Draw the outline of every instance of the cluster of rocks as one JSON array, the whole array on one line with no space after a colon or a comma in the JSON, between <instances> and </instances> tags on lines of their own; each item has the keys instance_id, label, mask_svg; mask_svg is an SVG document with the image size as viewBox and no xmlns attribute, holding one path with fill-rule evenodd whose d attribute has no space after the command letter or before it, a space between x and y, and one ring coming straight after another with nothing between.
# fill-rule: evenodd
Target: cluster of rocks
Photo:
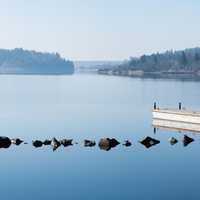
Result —
<instances>
[{"instance_id":1,"label":"cluster of rocks","mask_svg":"<svg viewBox=\"0 0 200 200\"><path fill-rule=\"evenodd\" d=\"M51 139L53 140L46 140L42 141L40 140L36 140L32 141L32 145L37 148L44 146L51 145L54 151L61 146L65 147L70 146L71 146L78 143L73 143L73 139L65 139L59 140L55 138ZM120 144L120 142L114 138L103 138L99 141L98 145L101 150L109 151L110 150ZM11 139L7 137L0 137L0 148L8 148L12 145L11 144L19 145L24 142L20 139L19 138ZM139 141L139 142L147 148L149 148L156 145L160 143L160 141L150 137L148 136ZM184 146L186 146L195 140L186 135L184 135L182 139L182 142ZM84 146L87 147L92 147L96 146L96 142L92 140L86 140L88 139L84 140ZM176 138L173 137L169 138L169 143L172 145L174 145L179 142L178 141ZM125 140L123 144L122 145L126 147L128 147L132 145L132 144L129 140Z\"/></svg>"},{"instance_id":2,"label":"cluster of rocks","mask_svg":"<svg viewBox=\"0 0 200 200\"><path fill-rule=\"evenodd\" d=\"M160 141L153 138L146 136L148 137L146 137L143 139L139 141L142 144L147 148L149 148L155 145L160 143ZM182 139L183 146L187 146L189 144L194 141L194 139L189 137L190 136L184 135ZM168 139L170 140L168 140L171 145L174 145L179 142L178 141L176 138L172 137L170 138Z\"/></svg>"},{"instance_id":3,"label":"cluster of rocks","mask_svg":"<svg viewBox=\"0 0 200 200\"><path fill-rule=\"evenodd\" d=\"M32 142L32 145L37 148L40 147L44 146L43 145L47 146L45 145L50 145L52 146L54 151L59 147L62 145L65 147L70 146L74 145L73 144L73 139L66 139L58 140L55 138L51 139L53 140L46 140L44 141L36 140Z\"/></svg>"},{"instance_id":4,"label":"cluster of rocks","mask_svg":"<svg viewBox=\"0 0 200 200\"><path fill-rule=\"evenodd\" d=\"M9 137L0 136L0 148L8 148L12 145L10 144L20 145L23 141L20 139L19 138L13 139L7 138Z\"/></svg>"}]
</instances>

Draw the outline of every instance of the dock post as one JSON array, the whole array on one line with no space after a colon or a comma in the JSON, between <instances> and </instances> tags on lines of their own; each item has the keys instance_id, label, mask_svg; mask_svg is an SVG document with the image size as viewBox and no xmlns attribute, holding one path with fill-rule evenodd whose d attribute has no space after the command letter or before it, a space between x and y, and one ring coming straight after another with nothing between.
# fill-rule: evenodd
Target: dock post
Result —
<instances>
[{"instance_id":1,"label":"dock post","mask_svg":"<svg viewBox=\"0 0 200 200\"><path fill-rule=\"evenodd\" d=\"M179 102L179 110L182 110L182 104L183 103Z\"/></svg>"},{"instance_id":2,"label":"dock post","mask_svg":"<svg viewBox=\"0 0 200 200\"><path fill-rule=\"evenodd\" d=\"M154 110L158 109L157 108L156 102L154 102Z\"/></svg>"}]
</instances>

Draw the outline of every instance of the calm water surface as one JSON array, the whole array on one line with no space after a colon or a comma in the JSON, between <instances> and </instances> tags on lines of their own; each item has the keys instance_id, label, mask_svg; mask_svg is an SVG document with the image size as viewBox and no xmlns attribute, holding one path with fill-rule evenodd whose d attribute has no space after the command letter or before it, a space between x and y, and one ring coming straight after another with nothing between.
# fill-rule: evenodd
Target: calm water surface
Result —
<instances>
[{"instance_id":1,"label":"calm water surface","mask_svg":"<svg viewBox=\"0 0 200 200\"><path fill-rule=\"evenodd\" d=\"M1 179L0 189L1 199L29 199L71 199L101 200L106 199L177 199L200 199L200 161L199 157L200 147L200 136L188 133L196 141L184 148L181 142L172 147L168 142L168 138L173 136L181 140L183 133L160 130L154 135L151 123L151 111L153 102L157 101L161 107L176 107L180 100L186 108L200 109L200 82L144 79L137 79L92 75L74 75L72 76L0 76L0 131L2 135L12 137L20 137L30 144L18 146L13 145L8 149L0 149L1 167L0 175ZM102 151L97 146L93 148L86 148L80 143L85 139L93 139L97 141L103 137L114 137L121 142L129 138L134 144L128 148L120 145L110 151ZM59 138L72 138L80 144L65 148L61 147L54 153L51 147L44 147L36 149L31 145L31 140L51 138L55 136ZM136 141L145 136L150 136L162 141L157 146L147 149Z\"/></svg>"}]
</instances>

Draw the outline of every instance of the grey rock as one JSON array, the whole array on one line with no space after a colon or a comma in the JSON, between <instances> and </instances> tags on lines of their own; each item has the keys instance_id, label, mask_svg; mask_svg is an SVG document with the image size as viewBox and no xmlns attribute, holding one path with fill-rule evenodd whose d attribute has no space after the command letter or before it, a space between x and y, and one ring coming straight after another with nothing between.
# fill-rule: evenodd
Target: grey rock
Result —
<instances>
[{"instance_id":1,"label":"grey rock","mask_svg":"<svg viewBox=\"0 0 200 200\"><path fill-rule=\"evenodd\" d=\"M172 137L168 139L170 140L168 140L172 146L173 145L174 145L179 142L178 141L176 138Z\"/></svg>"}]
</instances>

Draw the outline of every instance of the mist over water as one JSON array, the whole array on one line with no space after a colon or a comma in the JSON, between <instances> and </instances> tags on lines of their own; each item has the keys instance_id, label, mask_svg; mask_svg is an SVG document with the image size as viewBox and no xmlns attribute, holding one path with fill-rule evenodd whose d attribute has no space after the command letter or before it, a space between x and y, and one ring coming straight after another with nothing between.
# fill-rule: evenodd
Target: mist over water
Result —
<instances>
[{"instance_id":1,"label":"mist over water","mask_svg":"<svg viewBox=\"0 0 200 200\"><path fill-rule=\"evenodd\" d=\"M154 79L146 79L80 74L76 74L72 76L10 76L2 75L0 79L0 133L11 138L19 137L30 144L17 146L0 150L1 164L1 199L8 199L99 199L198 199L199 195L198 189L200 161L197 157L200 150L200 138L197 134L187 133L190 137L195 138L194 142L185 147L180 143L184 133L174 132L166 130L159 130L154 134L152 123L151 110L155 101L162 107L168 107L177 108L180 100L185 108L200 110L200 82L190 81ZM128 139L134 144L128 149L121 144L109 151L103 151L97 145L92 148L85 148L82 143L85 138L97 141L104 137L114 137L122 143ZM31 144L32 140L41 139L41 140L54 138L72 138L80 144L64 148L60 148L53 152L51 147L47 146L35 149ZM161 142L154 147L147 149L137 142L145 136L149 136L157 139ZM180 141L174 146L169 145L168 138L174 136Z\"/></svg>"}]
</instances>

